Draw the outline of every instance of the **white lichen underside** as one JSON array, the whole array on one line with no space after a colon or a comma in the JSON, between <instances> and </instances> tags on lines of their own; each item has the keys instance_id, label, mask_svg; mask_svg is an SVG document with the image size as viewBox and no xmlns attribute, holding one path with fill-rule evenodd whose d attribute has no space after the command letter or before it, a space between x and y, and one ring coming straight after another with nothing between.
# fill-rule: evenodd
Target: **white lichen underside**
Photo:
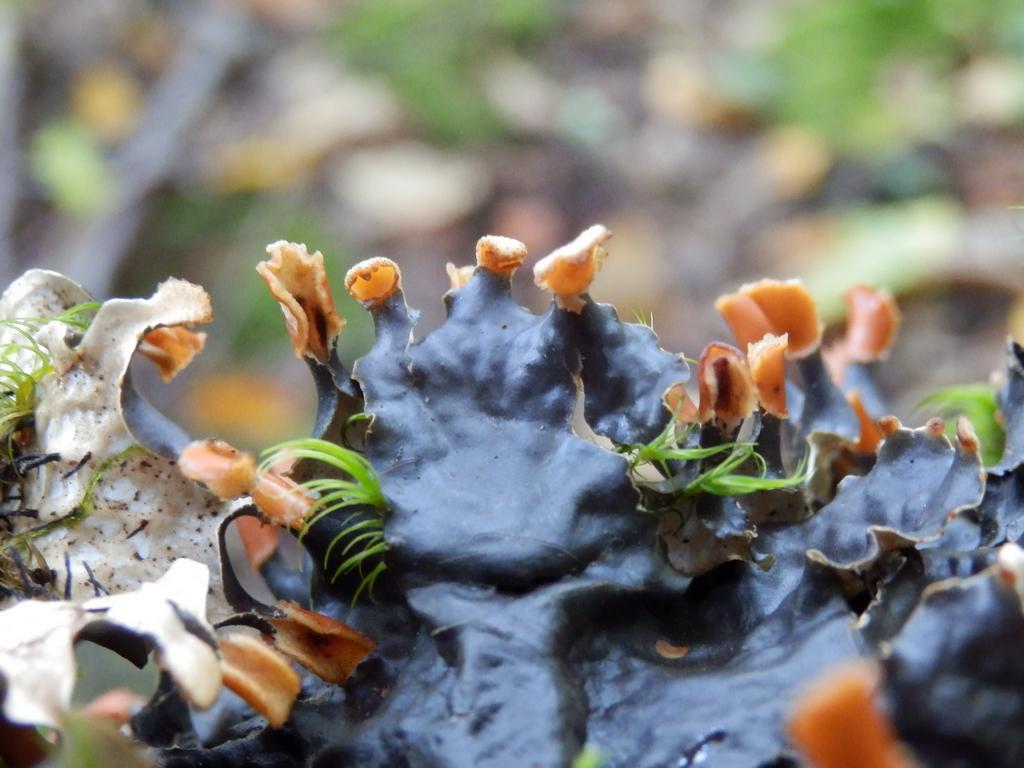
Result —
<instances>
[{"instance_id":1,"label":"white lichen underside","mask_svg":"<svg viewBox=\"0 0 1024 768\"><path fill-rule=\"evenodd\" d=\"M139 340L153 327L201 324L211 319L209 298L202 288L180 280L167 280L150 299L114 299L103 304L80 343L70 347L66 342L67 328L53 322L43 328L36 339L52 354L55 373L43 379L36 388L35 439L32 452L60 454L60 460L28 472L21 505L40 511L36 524L58 521L81 508L93 476L104 467L91 492L92 513L70 527L59 526L33 541L64 588L66 554L70 560L72 600L93 597L96 588L85 567L87 562L97 583L111 592L132 590L159 577L173 560L184 557L206 564L214 575L211 610L215 616L228 611L220 590L216 529L228 506L179 473L174 462L136 449L120 410L122 382ZM49 316L91 299L86 292L58 273L32 270L13 283L0 300L0 317Z\"/></svg>"}]
</instances>

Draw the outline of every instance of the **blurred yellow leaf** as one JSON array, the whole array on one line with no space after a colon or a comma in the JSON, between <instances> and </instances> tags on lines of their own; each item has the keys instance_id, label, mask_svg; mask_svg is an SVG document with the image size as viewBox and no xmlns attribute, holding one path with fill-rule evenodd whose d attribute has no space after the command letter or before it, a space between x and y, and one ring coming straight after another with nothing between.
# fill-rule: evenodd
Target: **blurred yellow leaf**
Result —
<instances>
[{"instance_id":1,"label":"blurred yellow leaf","mask_svg":"<svg viewBox=\"0 0 1024 768\"><path fill-rule=\"evenodd\" d=\"M221 193L230 193L248 191L262 191L280 188L303 178L317 160L316 154L280 139L252 137L219 147L212 159L214 187Z\"/></svg>"},{"instance_id":2,"label":"blurred yellow leaf","mask_svg":"<svg viewBox=\"0 0 1024 768\"><path fill-rule=\"evenodd\" d=\"M291 62L292 69L277 82L277 97L270 100L262 118L255 118L248 134L213 147L205 161L206 173L214 188L223 193L277 189L302 180L321 163L326 155L340 145L380 137L397 129L401 123L401 111L391 91L380 81L343 72L332 65L322 65L312 57Z\"/></svg>"},{"instance_id":3,"label":"blurred yellow leaf","mask_svg":"<svg viewBox=\"0 0 1024 768\"><path fill-rule=\"evenodd\" d=\"M137 80L124 69L112 64L100 64L86 68L77 75L71 86L71 101L73 114L95 137L106 142L116 142L132 132L138 121L142 102L141 89Z\"/></svg>"},{"instance_id":4,"label":"blurred yellow leaf","mask_svg":"<svg viewBox=\"0 0 1024 768\"><path fill-rule=\"evenodd\" d=\"M352 152L332 177L332 190L356 214L388 233L399 233L432 231L448 226L478 209L490 193L493 181L489 167L476 157L440 150L419 142L400 142L383 147L371 147Z\"/></svg>"},{"instance_id":5,"label":"blurred yellow leaf","mask_svg":"<svg viewBox=\"0 0 1024 768\"><path fill-rule=\"evenodd\" d=\"M832 155L827 143L821 136L809 130L794 126L780 126L767 131L761 146L760 157L761 162L782 197L789 199L799 198L816 190L825 178L832 166Z\"/></svg>"},{"instance_id":6,"label":"blurred yellow leaf","mask_svg":"<svg viewBox=\"0 0 1024 768\"><path fill-rule=\"evenodd\" d=\"M312 421L314 408L312 391L296 391L275 378L254 372L235 371L225 373L209 374L195 380L184 395L185 412L194 432L214 435L245 446L263 446L283 438L305 433Z\"/></svg>"}]
</instances>

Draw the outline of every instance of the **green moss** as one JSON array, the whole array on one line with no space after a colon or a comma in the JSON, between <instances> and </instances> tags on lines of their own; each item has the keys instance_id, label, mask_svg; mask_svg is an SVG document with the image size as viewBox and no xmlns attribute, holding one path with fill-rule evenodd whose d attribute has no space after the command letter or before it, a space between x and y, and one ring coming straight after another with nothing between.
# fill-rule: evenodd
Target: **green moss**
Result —
<instances>
[{"instance_id":1,"label":"green moss","mask_svg":"<svg viewBox=\"0 0 1024 768\"><path fill-rule=\"evenodd\" d=\"M329 34L329 41L344 59L360 69L385 76L413 116L434 139L454 144L480 142L500 136L505 129L488 105L479 83L479 64L509 50L527 54L553 27L556 16L555 5L542 0L391 0L363 0L352 4Z\"/></svg>"},{"instance_id":2,"label":"green moss","mask_svg":"<svg viewBox=\"0 0 1024 768\"><path fill-rule=\"evenodd\" d=\"M798 486L807 481L806 457L791 476L784 478L768 477L766 463L757 451L753 442L738 441L703 447L685 446L689 428L680 435L674 423L670 423L659 436L647 444L623 447L620 451L626 455L632 475L642 489L646 485L640 474L644 466L652 467L665 478L672 478L674 474L669 462L681 462L702 461L725 455L722 459L700 474L677 493L687 496L703 493L718 495L742 495L756 492ZM750 474L748 470L751 465L756 466L757 474Z\"/></svg>"},{"instance_id":3,"label":"green moss","mask_svg":"<svg viewBox=\"0 0 1024 768\"><path fill-rule=\"evenodd\" d=\"M953 128L956 120L953 76L964 61L981 50L1019 57L1024 26L1024 7L1012 0L820 0L796 5L784 18L782 36L768 66L776 72L776 118L809 126L842 148L867 153L883 153L917 140L941 137ZM895 106L893 93L886 93L888 82L902 69L922 74L922 81Z\"/></svg>"},{"instance_id":4,"label":"green moss","mask_svg":"<svg viewBox=\"0 0 1024 768\"><path fill-rule=\"evenodd\" d=\"M92 302L74 306L54 316L0 319L0 329L8 330L14 339L0 346L0 444L4 445L0 458L0 482L18 484L22 479L16 460L18 451L14 438L15 432L34 415L36 384L53 371L51 355L48 350L36 341L35 337L42 326L52 322L61 322L73 331L84 332L99 304ZM16 581L17 566L10 554L15 549L24 561L36 558L30 541L56 528L74 523L78 510L67 517L16 533L0 527L0 588L10 588Z\"/></svg>"},{"instance_id":5,"label":"green moss","mask_svg":"<svg viewBox=\"0 0 1024 768\"><path fill-rule=\"evenodd\" d=\"M23 420L31 416L34 410L36 384L53 370L50 352L36 341L35 336L41 327L51 322L60 322L77 331L84 332L99 304L93 302L75 306L57 315L50 317L15 318L0 320L0 329L6 329L12 333L14 340L0 346L0 440L8 444L7 460L11 461L10 440L12 434Z\"/></svg>"},{"instance_id":6,"label":"green moss","mask_svg":"<svg viewBox=\"0 0 1024 768\"><path fill-rule=\"evenodd\" d=\"M326 518L353 509L341 523L342 530L332 539L323 556L322 567L333 582L343 575L356 571L361 575L360 584L352 599L354 604L365 590L371 594L375 582L386 569L386 563L379 559L388 549L383 530L384 516L387 504L376 471L359 452L323 440L307 438L284 442L265 450L260 469L264 471L283 461L305 459L323 463L334 469L339 476L314 478L299 484L300 491L315 496L316 500L308 512L299 536L301 541L312 527ZM331 558L336 552L342 561L331 571ZM350 421L367 418L362 414L356 414ZM366 569L375 559L379 560L371 570Z\"/></svg>"}]
</instances>

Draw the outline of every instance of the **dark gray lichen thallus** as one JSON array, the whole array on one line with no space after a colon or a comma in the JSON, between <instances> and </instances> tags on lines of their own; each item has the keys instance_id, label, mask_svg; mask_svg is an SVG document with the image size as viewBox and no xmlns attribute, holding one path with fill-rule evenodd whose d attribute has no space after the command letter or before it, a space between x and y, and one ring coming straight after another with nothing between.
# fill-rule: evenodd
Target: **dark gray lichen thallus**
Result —
<instances>
[{"instance_id":1,"label":"dark gray lichen thallus","mask_svg":"<svg viewBox=\"0 0 1024 768\"><path fill-rule=\"evenodd\" d=\"M928 590L882 662L884 671L884 698L900 738L911 748L923 766L987 766L1007 768L1024 764L1024 659L1020 652L1020 639L1024 634L1024 615L1021 604L1024 552L1011 545L999 549L997 565L971 578L944 580Z\"/></svg>"},{"instance_id":2,"label":"dark gray lichen thallus","mask_svg":"<svg viewBox=\"0 0 1024 768\"><path fill-rule=\"evenodd\" d=\"M934 419L921 429L909 430L894 425L881 447L874 467L863 477L850 476L843 480L834 499L806 524L806 543L811 559L841 570L864 571L885 551L909 547L940 538L948 522L961 513L979 506L984 496L986 477L979 460L977 439L966 420L959 423L955 447L944 435L944 425L941 419Z\"/></svg>"},{"instance_id":3,"label":"dark gray lichen thallus","mask_svg":"<svg viewBox=\"0 0 1024 768\"><path fill-rule=\"evenodd\" d=\"M998 465L990 470L992 474L1002 476L1012 473L1024 464L1024 348L1011 338L1007 342L1007 359L1006 380L999 393L999 405L1005 429L1005 447L1003 456Z\"/></svg>"},{"instance_id":4,"label":"dark gray lichen thallus","mask_svg":"<svg viewBox=\"0 0 1024 768\"><path fill-rule=\"evenodd\" d=\"M389 506L386 532L396 575L408 585L440 581L479 583L518 591L583 572L592 564L638 546L650 551L656 521L637 513L637 494L628 477L623 458L573 434L572 422L581 383L587 420L595 430L621 443L648 440L662 430L670 415L661 400L668 386L688 379L688 368L681 358L660 349L650 329L622 324L611 307L594 303L586 293L607 231L597 226L537 265L538 283L553 290L556 298L546 313L537 316L510 298L511 277L527 254L522 244L508 238L486 237L477 246L478 265L466 282L446 294L447 320L423 340L413 341L415 317L405 303L397 265L383 258L363 262L348 273L345 287L374 314L376 341L370 352L356 363L353 374L365 395L365 409L374 418L366 437L366 455L378 471Z\"/></svg>"}]
</instances>

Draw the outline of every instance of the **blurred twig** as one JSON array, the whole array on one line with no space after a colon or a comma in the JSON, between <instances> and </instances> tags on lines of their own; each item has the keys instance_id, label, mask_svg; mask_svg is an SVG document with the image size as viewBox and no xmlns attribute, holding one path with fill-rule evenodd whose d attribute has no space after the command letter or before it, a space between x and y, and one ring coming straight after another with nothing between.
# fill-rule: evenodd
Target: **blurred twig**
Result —
<instances>
[{"instance_id":1,"label":"blurred twig","mask_svg":"<svg viewBox=\"0 0 1024 768\"><path fill-rule=\"evenodd\" d=\"M115 200L109 211L79 226L64 224L43 246L42 255L54 254L56 268L86 285L97 295L107 295L116 270L142 222L146 197L174 168L188 131L212 100L232 63L243 54L248 36L248 19L237 9L217 3L196 3L194 16L187 23L183 41L174 60L153 88L138 129L111 160L111 169L118 182Z\"/></svg>"},{"instance_id":2,"label":"blurred twig","mask_svg":"<svg viewBox=\"0 0 1024 768\"><path fill-rule=\"evenodd\" d=\"M20 34L20 28L16 8L12 5L0 4L0 285L7 285L14 273L11 233L17 199L18 170L17 163L17 136L18 108L21 92L21 77L18 65L17 51Z\"/></svg>"}]
</instances>

